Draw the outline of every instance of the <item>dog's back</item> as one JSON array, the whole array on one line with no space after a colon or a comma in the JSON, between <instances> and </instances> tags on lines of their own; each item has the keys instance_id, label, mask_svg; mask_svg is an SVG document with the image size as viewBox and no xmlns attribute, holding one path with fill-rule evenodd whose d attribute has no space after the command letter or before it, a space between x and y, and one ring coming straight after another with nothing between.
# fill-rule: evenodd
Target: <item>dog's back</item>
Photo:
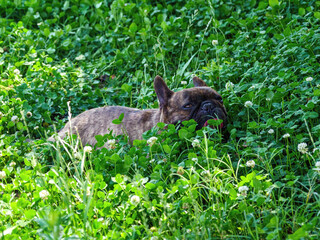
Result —
<instances>
[{"instance_id":1,"label":"dog's back","mask_svg":"<svg viewBox=\"0 0 320 240\"><path fill-rule=\"evenodd\" d=\"M104 135L108 133L112 130L114 135L118 135L123 134L128 135L130 140L132 141L135 139L141 139L142 133L152 128L158 121L158 119L154 119L154 121L147 121L146 125L142 129L140 124L153 117L154 113L158 109L141 110L133 108L124 107L120 106L110 106L106 107L102 107L88 110L80 114L67 123L63 129L58 133L58 136L63 139L69 134L74 134L79 135L83 145L89 144L90 145L95 145L97 141L96 142L95 135ZM111 122L115 119L118 119L123 112L124 116L121 123L122 124L115 124ZM52 137L47 140L51 141L55 141Z\"/></svg>"}]
</instances>

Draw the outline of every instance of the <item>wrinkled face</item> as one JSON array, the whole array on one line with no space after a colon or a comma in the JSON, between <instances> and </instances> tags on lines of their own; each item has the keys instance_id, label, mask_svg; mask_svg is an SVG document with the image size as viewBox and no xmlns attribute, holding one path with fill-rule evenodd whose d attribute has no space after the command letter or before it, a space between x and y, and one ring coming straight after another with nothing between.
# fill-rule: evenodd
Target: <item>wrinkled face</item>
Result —
<instances>
[{"instance_id":1,"label":"wrinkled face","mask_svg":"<svg viewBox=\"0 0 320 240\"><path fill-rule=\"evenodd\" d=\"M186 89L172 94L172 95L168 100L168 104L163 110L164 118L170 123L175 124L182 121L193 119L198 123L197 129L201 128L208 125L208 120L213 119L220 119L224 122L220 124L219 128L225 128L227 124L227 115L226 110L223 104L222 98L216 91L209 87L193 87L195 88Z\"/></svg>"}]
</instances>

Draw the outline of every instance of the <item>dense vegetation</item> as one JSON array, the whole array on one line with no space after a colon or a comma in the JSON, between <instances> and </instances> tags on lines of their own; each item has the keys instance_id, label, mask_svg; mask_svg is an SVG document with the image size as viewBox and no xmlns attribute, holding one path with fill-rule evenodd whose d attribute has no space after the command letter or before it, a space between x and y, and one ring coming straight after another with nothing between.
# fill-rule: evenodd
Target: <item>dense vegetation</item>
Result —
<instances>
[{"instance_id":1,"label":"dense vegetation","mask_svg":"<svg viewBox=\"0 0 320 240\"><path fill-rule=\"evenodd\" d=\"M319 118L320 74L320 1L296 0L248 0L141 1L129 0L72 0L68 1L48 0L0 0L0 239L78 239L320 239L320 197L319 193L320 155L320 123ZM98 149L82 148L74 138L55 146L45 140L68 120L68 101L73 116L93 107L108 105L121 105L140 108L156 108L158 104L153 88L153 78L157 75L163 76L174 91L192 86L191 74L196 74L222 95L229 115L229 140L223 141L218 130L206 128L196 132L194 122L188 122L180 130L171 125L159 135L157 129L145 133L145 140L135 141L134 146L128 145L125 136L97 136L99 147L107 140L109 148Z\"/></svg>"}]
</instances>

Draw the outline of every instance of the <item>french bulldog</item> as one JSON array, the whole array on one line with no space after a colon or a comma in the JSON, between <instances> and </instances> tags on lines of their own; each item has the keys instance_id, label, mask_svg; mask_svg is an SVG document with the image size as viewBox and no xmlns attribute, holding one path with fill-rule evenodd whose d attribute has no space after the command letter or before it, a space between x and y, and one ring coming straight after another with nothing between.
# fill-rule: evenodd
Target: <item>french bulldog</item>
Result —
<instances>
[{"instance_id":1,"label":"french bulldog","mask_svg":"<svg viewBox=\"0 0 320 240\"><path fill-rule=\"evenodd\" d=\"M213 89L207 86L204 81L197 77L192 78L195 87L175 92L171 91L160 76L156 76L154 80L154 87L159 103L159 109L149 109L143 110L119 106L108 106L91 109L84 112L69 121L66 125L57 135L63 139L68 133L77 134L80 138L83 145L96 145L96 135L104 135L108 133L112 130L114 135L127 134L131 143L134 139L141 139L144 132L150 129L160 122L168 124L177 124L184 121L194 119L197 123L197 129L204 127L209 125L208 120L213 119L221 119L222 123L217 127L221 129L226 128L227 122L227 113L223 103L222 97ZM115 124L111 122L118 118L123 113L124 115L121 124ZM49 140L54 141L53 136Z\"/></svg>"}]
</instances>

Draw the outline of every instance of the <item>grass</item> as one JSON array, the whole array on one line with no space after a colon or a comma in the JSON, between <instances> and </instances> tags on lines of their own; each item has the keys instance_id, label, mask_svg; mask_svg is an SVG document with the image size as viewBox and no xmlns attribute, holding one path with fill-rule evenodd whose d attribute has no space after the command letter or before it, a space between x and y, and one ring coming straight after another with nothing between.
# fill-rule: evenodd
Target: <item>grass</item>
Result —
<instances>
[{"instance_id":1,"label":"grass","mask_svg":"<svg viewBox=\"0 0 320 240\"><path fill-rule=\"evenodd\" d=\"M50 1L46 0L18 1L0 0L0 239L59 239L63 238L110 239L318 239L320 234L319 211L320 134L319 107L320 1L281 1L275 0L249 1L233 0L227 3L220 1L122 1ZM98 135L96 148L85 148L74 138L51 144L45 139L66 124L69 112L74 116L88 109L105 105L122 105L144 109L159 107L153 88L153 78L157 75L163 76L170 87L175 90L192 87L191 74L196 74L222 95L229 115L229 140L224 142L217 130L206 128L196 132L194 121L186 122L180 130L170 125L158 135L158 130L166 127L162 124L144 134L144 139L128 146L126 136ZM98 149L107 141L109 148ZM157 137L153 145L146 140Z\"/></svg>"}]
</instances>

